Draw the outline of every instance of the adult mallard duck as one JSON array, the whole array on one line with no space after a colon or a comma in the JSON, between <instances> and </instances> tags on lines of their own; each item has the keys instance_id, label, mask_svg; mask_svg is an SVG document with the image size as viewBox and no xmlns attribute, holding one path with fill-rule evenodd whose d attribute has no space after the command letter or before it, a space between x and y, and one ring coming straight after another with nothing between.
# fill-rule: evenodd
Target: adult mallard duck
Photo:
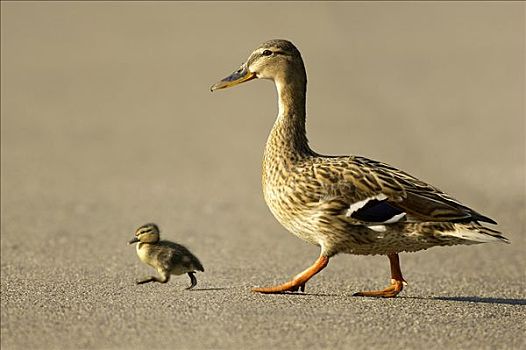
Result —
<instances>
[{"instance_id":1,"label":"adult mallard duck","mask_svg":"<svg viewBox=\"0 0 526 350\"><path fill-rule=\"evenodd\" d=\"M391 270L391 285L384 290L359 292L358 296L395 297L403 288L404 282L397 253L418 251L432 247L491 242L508 242L500 233L479 223L497 223L493 220L471 209L437 188L387 164L357 156L322 156L309 148L305 127L306 73L300 52L291 42L284 40L272 40L264 43L252 52L246 62L236 71L211 87L211 91L230 87L256 78L273 80L278 91L279 112L267 142L263 159L262 182L265 201L276 218L285 228L298 237L321 248L320 256L314 264L288 282L277 286L252 289L262 293L275 293L304 291L306 282L327 266L330 258L339 253L367 255L378 254L385 255L389 258Z\"/></svg>"}]
</instances>

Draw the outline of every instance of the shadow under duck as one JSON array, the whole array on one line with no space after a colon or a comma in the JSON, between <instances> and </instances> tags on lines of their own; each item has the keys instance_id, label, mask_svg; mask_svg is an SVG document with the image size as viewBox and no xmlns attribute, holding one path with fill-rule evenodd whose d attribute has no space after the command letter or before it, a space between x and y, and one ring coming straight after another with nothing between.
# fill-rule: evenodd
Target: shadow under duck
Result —
<instances>
[{"instance_id":1,"label":"shadow under duck","mask_svg":"<svg viewBox=\"0 0 526 350\"><path fill-rule=\"evenodd\" d=\"M391 272L391 285L384 290L359 292L356 296L394 297L402 290L405 282L400 269L398 252L412 252L436 246L466 245L489 242L509 242L499 232L484 226L478 222L497 223L493 220L471 209L437 188L387 164L358 156L326 156L316 153L309 147L305 127L306 109L305 105L307 79L304 64L299 51L291 42L284 40L271 40L264 43L252 52L246 62L236 71L211 87L211 91L230 87L256 78L273 80L278 92L279 112L266 144L263 160L262 183L265 201L276 219L289 231L298 237L321 248L320 256L314 264L288 282L277 286L252 289L262 293L275 293L303 291L308 280L327 266L330 258L339 253L366 255L380 254L389 257Z\"/></svg>"}]
</instances>

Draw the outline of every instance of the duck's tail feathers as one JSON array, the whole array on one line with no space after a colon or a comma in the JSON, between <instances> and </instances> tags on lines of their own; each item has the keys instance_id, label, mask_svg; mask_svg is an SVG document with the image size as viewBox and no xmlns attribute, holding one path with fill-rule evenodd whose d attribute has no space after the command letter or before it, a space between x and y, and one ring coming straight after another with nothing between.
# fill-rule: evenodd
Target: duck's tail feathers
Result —
<instances>
[{"instance_id":1,"label":"duck's tail feathers","mask_svg":"<svg viewBox=\"0 0 526 350\"><path fill-rule=\"evenodd\" d=\"M488 228L477 223L472 223L470 224L455 224L454 226L455 230L447 231L443 232L444 235L448 235L454 237L460 238L467 241L472 242L472 244L485 243L496 242L507 243L509 244L510 242L507 238L503 236L501 232Z\"/></svg>"}]
</instances>

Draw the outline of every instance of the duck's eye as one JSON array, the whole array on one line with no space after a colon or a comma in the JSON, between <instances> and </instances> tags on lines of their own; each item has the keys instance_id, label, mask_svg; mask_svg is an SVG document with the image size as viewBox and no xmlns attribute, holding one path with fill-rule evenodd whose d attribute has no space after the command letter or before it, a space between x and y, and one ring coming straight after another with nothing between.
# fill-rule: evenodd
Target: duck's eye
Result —
<instances>
[{"instance_id":1,"label":"duck's eye","mask_svg":"<svg viewBox=\"0 0 526 350\"><path fill-rule=\"evenodd\" d=\"M262 53L263 56L268 56L272 55L272 51L268 50L264 50Z\"/></svg>"}]
</instances>

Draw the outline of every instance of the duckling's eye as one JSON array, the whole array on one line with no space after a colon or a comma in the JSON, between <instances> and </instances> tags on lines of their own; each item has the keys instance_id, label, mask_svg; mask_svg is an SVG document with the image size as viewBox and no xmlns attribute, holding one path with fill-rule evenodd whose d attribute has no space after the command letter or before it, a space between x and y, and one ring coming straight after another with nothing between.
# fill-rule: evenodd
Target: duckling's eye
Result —
<instances>
[{"instance_id":1,"label":"duckling's eye","mask_svg":"<svg viewBox=\"0 0 526 350\"><path fill-rule=\"evenodd\" d=\"M263 56L268 56L272 55L272 51L268 50L264 50L262 53Z\"/></svg>"}]
</instances>

